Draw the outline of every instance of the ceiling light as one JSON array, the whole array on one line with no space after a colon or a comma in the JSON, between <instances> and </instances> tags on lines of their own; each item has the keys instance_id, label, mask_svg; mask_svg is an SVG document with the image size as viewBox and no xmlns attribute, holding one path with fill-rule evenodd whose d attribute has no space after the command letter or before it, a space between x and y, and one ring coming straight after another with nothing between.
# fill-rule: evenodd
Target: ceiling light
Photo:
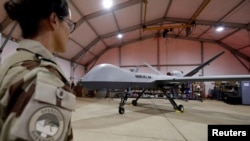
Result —
<instances>
[{"instance_id":1,"label":"ceiling light","mask_svg":"<svg viewBox=\"0 0 250 141\"><path fill-rule=\"evenodd\" d=\"M216 26L216 31L219 32L223 31L224 29L224 27L222 26L218 26L217 28Z\"/></svg>"},{"instance_id":2,"label":"ceiling light","mask_svg":"<svg viewBox=\"0 0 250 141\"><path fill-rule=\"evenodd\" d=\"M120 32L117 36L117 38L121 39L123 36Z\"/></svg>"},{"instance_id":3,"label":"ceiling light","mask_svg":"<svg viewBox=\"0 0 250 141\"><path fill-rule=\"evenodd\" d=\"M113 0L103 0L103 4L102 2L104 8L109 9L111 8L113 4L112 1Z\"/></svg>"}]
</instances>

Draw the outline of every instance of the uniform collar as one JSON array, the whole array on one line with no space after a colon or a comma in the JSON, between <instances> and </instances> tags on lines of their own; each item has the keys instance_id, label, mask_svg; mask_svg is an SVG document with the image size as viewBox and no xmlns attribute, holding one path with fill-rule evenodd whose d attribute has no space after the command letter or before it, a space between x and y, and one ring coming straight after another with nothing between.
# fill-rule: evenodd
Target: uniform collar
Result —
<instances>
[{"instance_id":1,"label":"uniform collar","mask_svg":"<svg viewBox=\"0 0 250 141\"><path fill-rule=\"evenodd\" d=\"M64 73L57 63L56 63L56 59L50 51L46 48L39 42L34 40L27 39L23 39L20 43L19 48L18 46L17 50L25 50L32 53L37 57L42 57L42 60L45 60L53 63L56 64L57 69L62 75L66 81L65 73L64 75Z\"/></svg>"},{"instance_id":2,"label":"uniform collar","mask_svg":"<svg viewBox=\"0 0 250 141\"><path fill-rule=\"evenodd\" d=\"M17 50L22 49L27 50L31 52L39 55L43 57L44 58L48 59L54 62L56 62L56 60L52 53L39 42L34 40L27 39L23 39L20 43L19 48L18 46Z\"/></svg>"}]
</instances>

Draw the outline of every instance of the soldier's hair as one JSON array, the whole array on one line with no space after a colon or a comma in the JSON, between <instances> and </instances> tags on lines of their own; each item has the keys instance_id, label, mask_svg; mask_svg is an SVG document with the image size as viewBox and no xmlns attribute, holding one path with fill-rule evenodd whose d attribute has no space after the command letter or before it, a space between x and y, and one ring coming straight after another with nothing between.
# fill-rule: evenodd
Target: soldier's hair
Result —
<instances>
[{"instance_id":1,"label":"soldier's hair","mask_svg":"<svg viewBox=\"0 0 250 141\"><path fill-rule=\"evenodd\" d=\"M39 22L43 19L45 19L49 17L52 12L55 12L59 18L68 16L69 15L68 6L67 0L8 0L4 5L4 7L9 17L13 20L17 21L21 27L22 33L23 38L27 38L35 36L38 32L39 30Z\"/></svg>"}]
</instances>

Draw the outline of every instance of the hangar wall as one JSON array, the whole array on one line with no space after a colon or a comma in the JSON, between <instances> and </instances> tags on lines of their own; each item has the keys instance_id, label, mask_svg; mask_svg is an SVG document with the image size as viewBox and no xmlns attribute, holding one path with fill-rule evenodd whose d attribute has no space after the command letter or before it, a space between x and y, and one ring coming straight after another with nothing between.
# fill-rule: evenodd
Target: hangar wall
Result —
<instances>
[{"instance_id":1,"label":"hangar wall","mask_svg":"<svg viewBox=\"0 0 250 141\"><path fill-rule=\"evenodd\" d=\"M109 50L99 58L95 65L102 63L110 63L121 67L125 69L132 69L131 65L137 66L144 65L143 62L145 61L154 66L158 69L164 74L171 71L176 70L182 71L186 74L193 69L199 64L206 61L222 51L226 52L221 56L215 60L209 65L205 67L203 71L199 71L195 76L202 75L219 75L242 74L249 74L247 69L228 51L222 47L216 44L203 42L179 39L169 38L152 38L145 40L136 42L132 44L127 45ZM207 95L209 89L213 88L213 82L205 82L206 93ZM147 67L141 67L138 71L149 73L155 73ZM249 67L249 62L242 60L245 65Z\"/></svg>"},{"instance_id":2,"label":"hangar wall","mask_svg":"<svg viewBox=\"0 0 250 141\"><path fill-rule=\"evenodd\" d=\"M2 61L9 56L14 53L19 44L19 43L14 42L10 40L9 40L4 48L4 49L1 55L1 61ZM68 80L70 77L70 71L71 65L70 67L70 62L64 59L60 58L57 57L56 60L57 62L60 66L64 72L66 77L67 77ZM83 67L79 65L78 65L74 73L74 81L77 82L84 74L84 67ZM1 42L2 44L5 40L5 38L2 37ZM0 45L2 45L1 43Z\"/></svg>"},{"instance_id":3,"label":"hangar wall","mask_svg":"<svg viewBox=\"0 0 250 141\"><path fill-rule=\"evenodd\" d=\"M110 63L124 68L129 69L131 65L144 65L143 62L145 61L152 65L158 65L160 66L159 70L164 73L168 71L177 70L181 70L185 73L190 71L199 64L206 61L222 51L225 51L225 53L214 61L208 66L204 67L204 75L209 75L232 74L248 74L248 70L228 51L222 47L216 44L210 43L203 43L203 48L200 42L188 40L176 39L168 39L160 38L158 44L158 39L153 38L146 40L137 42L124 46L118 48L114 48L109 50L100 57L95 64L96 65L102 63ZM247 61L242 60L246 66L250 66ZM151 70L147 68L141 68L145 71L150 72ZM200 76L200 73L196 74Z\"/></svg>"}]
</instances>

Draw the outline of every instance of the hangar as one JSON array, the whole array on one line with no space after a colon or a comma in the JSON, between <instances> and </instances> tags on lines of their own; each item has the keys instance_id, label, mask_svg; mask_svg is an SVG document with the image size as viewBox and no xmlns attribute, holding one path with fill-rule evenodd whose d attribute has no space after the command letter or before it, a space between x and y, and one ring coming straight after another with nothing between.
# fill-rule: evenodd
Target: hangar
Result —
<instances>
[{"instance_id":1,"label":"hangar","mask_svg":"<svg viewBox=\"0 0 250 141\"><path fill-rule=\"evenodd\" d=\"M59 53L55 55L57 62L63 69L66 76L73 79L75 83L79 82L83 76L95 66L104 63L109 63L124 69L130 70L139 66L140 71L148 73L152 71L142 62L147 62L152 66L165 74L174 70L178 70L187 73L221 51L225 51L225 53L207 66L201 69L195 76L250 74L250 19L249 14L250 0L190 0L186 1L180 0L114 0L110 8L104 8L101 0L69 0L72 20L76 22L76 30L71 35L67 45L67 51L64 53ZM135 107L140 109L128 108L129 111L138 111L139 115L129 112L122 117L117 116L117 109L112 109L107 106L107 100L101 101L96 105L91 105L97 101L90 99L84 99L80 97L77 102L79 107L73 115L73 118L76 131L76 138L85 137L89 137L89 140L101 140L103 135L109 140L113 139L122 140L198 140L206 140L206 124L249 124L249 115L243 113L249 112L246 106L240 107L237 105L229 105L212 101L212 104L206 101L202 103L197 103L197 101L191 101L184 104L187 111L180 115L171 112L171 106L164 110L164 102L157 99L145 100L145 105L141 107ZM0 9L1 60L3 60L15 51L21 39L21 31L18 25L8 17L3 8ZM209 95L211 89L215 87L215 82L206 82L204 85L204 96ZM175 126L169 130L156 121L161 120L162 116L169 120L167 122L163 119L164 126ZM95 106L101 106L100 103L104 104L104 109L99 109ZM113 127L113 120L118 124L118 128ZM204 110L206 102L211 109ZM220 26L225 30L219 31L215 30ZM211 114L211 119L201 114ZM215 109L224 105L227 109ZM148 106L148 103L155 104L155 107ZM120 102L115 100L110 103L116 104ZM81 122L86 122L90 125L82 125ZM0 2L1 8L6 0ZM151 120L144 119L152 117L155 119ZM139 121L139 123L134 123L133 119ZM188 135L190 128L192 136ZM149 126L156 122L154 127ZM165 134L158 130L162 130L167 133ZM188 121L195 124L195 126L190 124ZM140 125L147 123L145 127ZM89 116L81 117L82 114ZM203 124L202 120L208 121ZM199 131L192 128L202 129ZM137 119L132 116L138 116ZM184 114L188 114L185 118Z\"/></svg>"}]
</instances>

